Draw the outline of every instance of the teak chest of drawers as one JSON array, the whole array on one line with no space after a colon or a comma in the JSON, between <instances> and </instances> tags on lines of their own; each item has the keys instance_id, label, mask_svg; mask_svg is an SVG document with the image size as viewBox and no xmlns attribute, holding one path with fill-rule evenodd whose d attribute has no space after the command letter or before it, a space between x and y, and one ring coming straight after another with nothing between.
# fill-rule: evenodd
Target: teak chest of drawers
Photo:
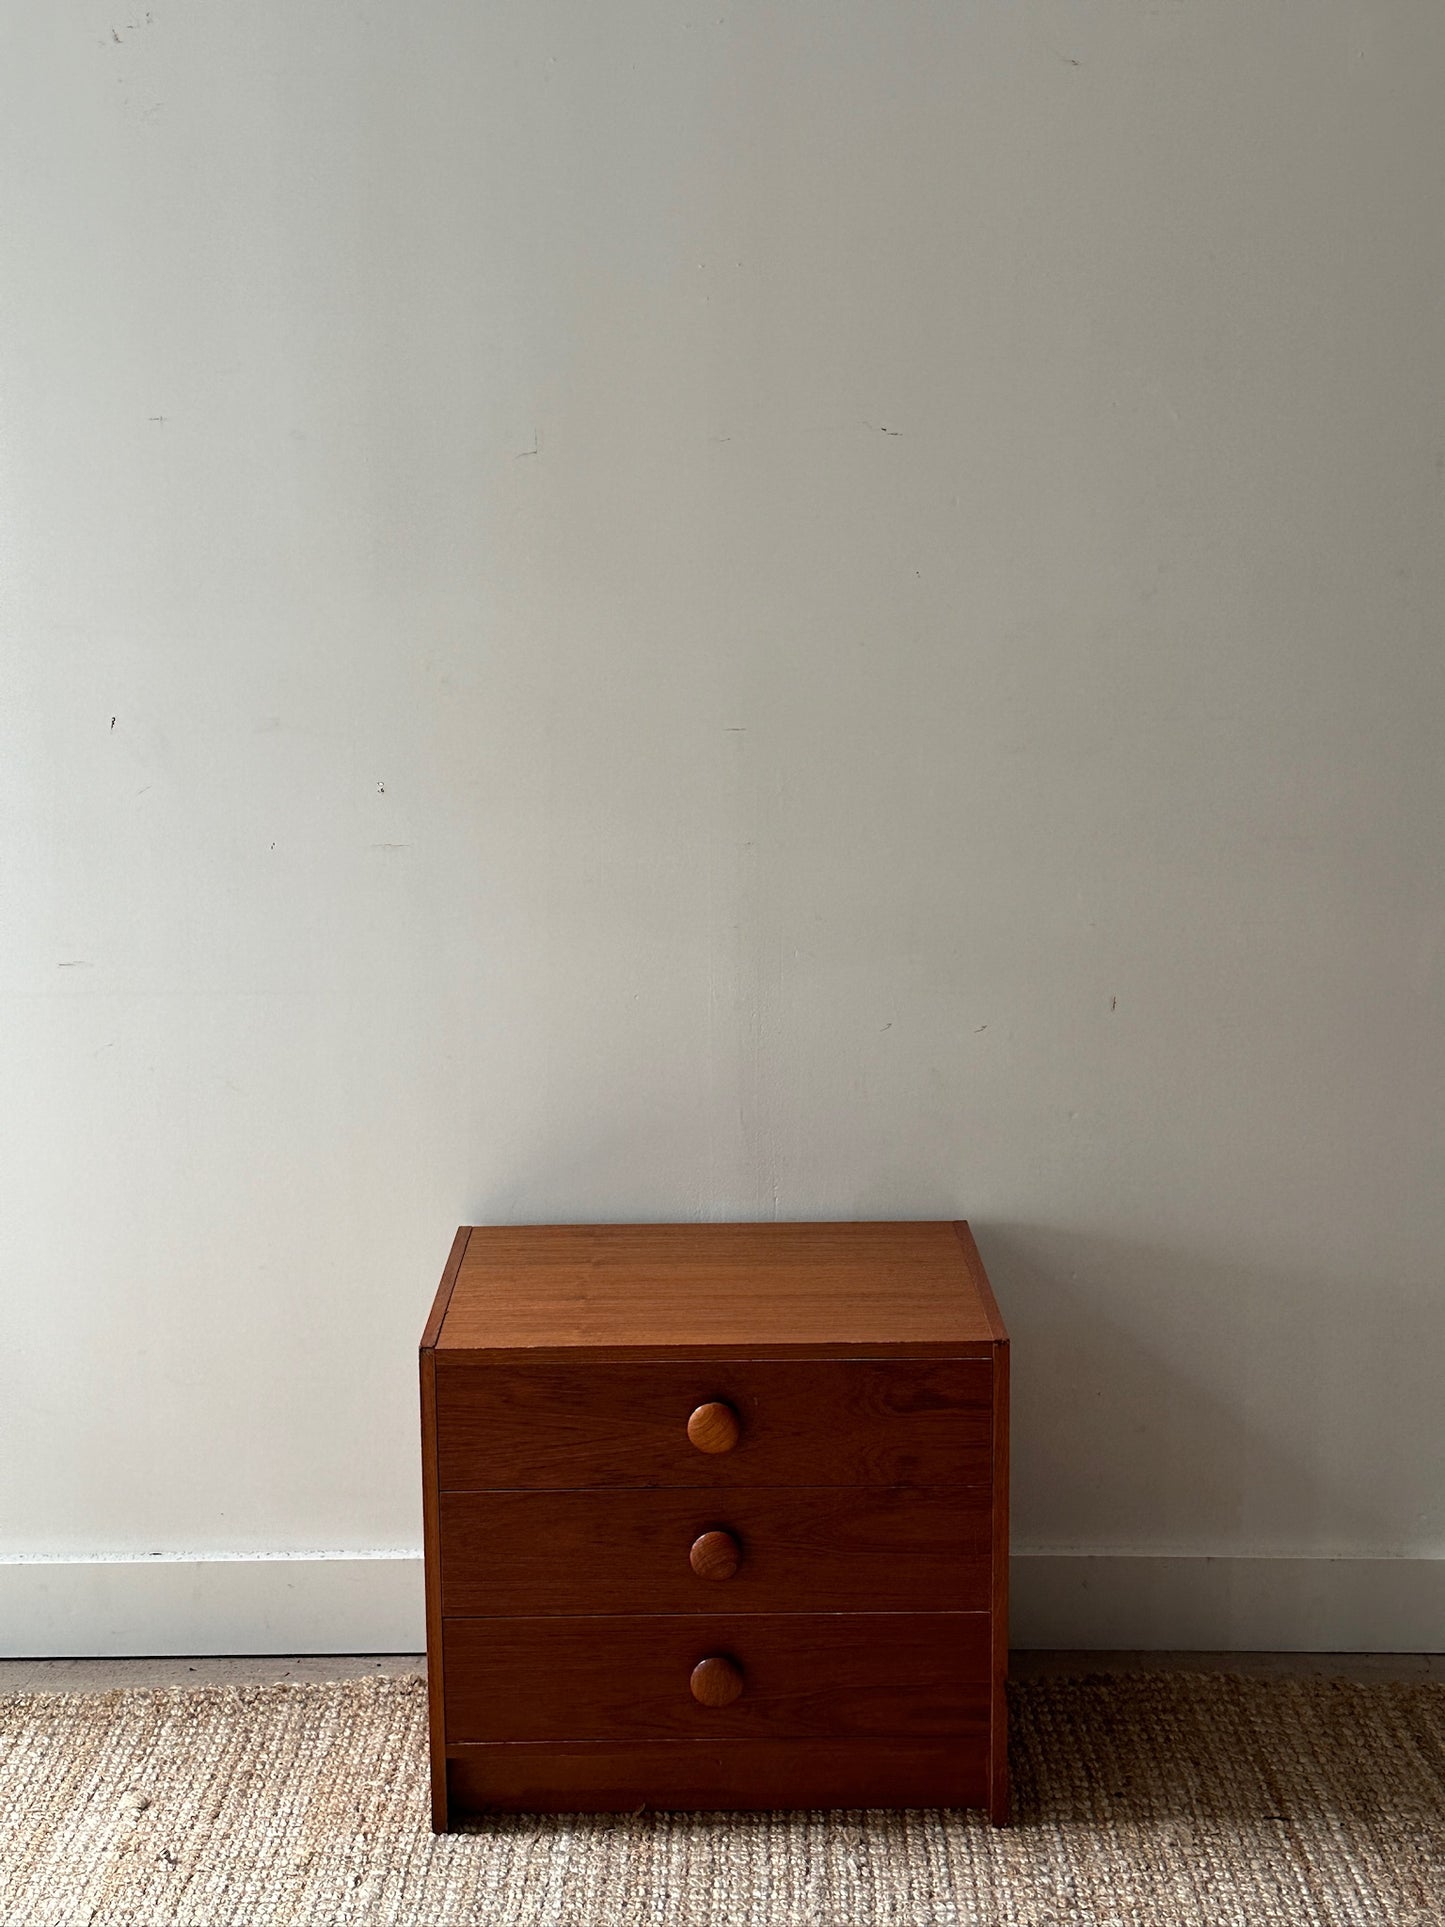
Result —
<instances>
[{"instance_id":1,"label":"teak chest of drawers","mask_svg":"<svg viewBox=\"0 0 1445 1927\"><path fill-rule=\"evenodd\" d=\"M1007 1337L966 1223L461 1228L421 1343L421 1374L433 1826L482 1811L977 1806L1006 1819Z\"/></svg>"}]
</instances>

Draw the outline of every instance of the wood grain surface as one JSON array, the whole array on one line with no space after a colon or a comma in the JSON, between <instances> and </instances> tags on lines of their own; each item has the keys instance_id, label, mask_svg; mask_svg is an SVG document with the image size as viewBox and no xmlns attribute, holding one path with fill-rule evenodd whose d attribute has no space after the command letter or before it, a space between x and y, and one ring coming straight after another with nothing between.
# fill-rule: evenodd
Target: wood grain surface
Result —
<instances>
[{"instance_id":1,"label":"wood grain surface","mask_svg":"<svg viewBox=\"0 0 1445 1927\"><path fill-rule=\"evenodd\" d=\"M949 1350L990 1343L997 1335L978 1290L977 1278L952 1222L634 1225L473 1228L439 1340L442 1349L501 1350L740 1347L755 1355L792 1347L816 1356L838 1349Z\"/></svg>"},{"instance_id":2,"label":"wood grain surface","mask_svg":"<svg viewBox=\"0 0 1445 1927\"><path fill-rule=\"evenodd\" d=\"M954 1221L952 1228L958 1241L973 1292L982 1318L993 1341L1007 1344L1008 1334L970 1226L967 1221Z\"/></svg>"},{"instance_id":3,"label":"wood grain surface","mask_svg":"<svg viewBox=\"0 0 1445 1927\"><path fill-rule=\"evenodd\" d=\"M444 1493L440 1510L443 1610L451 1616L712 1612L867 1611L975 1611L989 1608L991 1575L989 1487L870 1487L700 1490ZM691 1559L694 1543L725 1531L740 1549L736 1569L726 1581L699 1577Z\"/></svg>"},{"instance_id":4,"label":"wood grain surface","mask_svg":"<svg viewBox=\"0 0 1445 1927\"><path fill-rule=\"evenodd\" d=\"M1009 1508L1010 1454L1010 1346L1004 1333L995 1353L993 1385L992 1499L991 1512L992 1531L990 1600L992 1689L990 1719L991 1732L988 1810L993 1825L1006 1825L1010 1808L1010 1783L1007 1734L1008 1723L1007 1684L1009 1657L1009 1599L1010 1563Z\"/></svg>"},{"instance_id":5,"label":"wood grain surface","mask_svg":"<svg viewBox=\"0 0 1445 1927\"><path fill-rule=\"evenodd\" d=\"M724 1583L735 1577L743 1561L744 1554L740 1541L733 1531L715 1529L702 1532L689 1547L689 1565L695 1576L711 1584Z\"/></svg>"},{"instance_id":6,"label":"wood grain surface","mask_svg":"<svg viewBox=\"0 0 1445 1927\"><path fill-rule=\"evenodd\" d=\"M712 1455L734 1450L740 1441L741 1424L737 1413L728 1404L712 1401L699 1406L689 1416L686 1427L687 1437L696 1450Z\"/></svg>"},{"instance_id":7,"label":"wood grain surface","mask_svg":"<svg viewBox=\"0 0 1445 1927\"><path fill-rule=\"evenodd\" d=\"M731 1657L726 1655L710 1655L699 1661L692 1669L689 1680L689 1688L693 1697L702 1707L714 1709L729 1705L741 1696L745 1688L744 1672Z\"/></svg>"},{"instance_id":8,"label":"wood grain surface","mask_svg":"<svg viewBox=\"0 0 1445 1927\"><path fill-rule=\"evenodd\" d=\"M650 1742L458 1745L446 1761L453 1813L689 1811L861 1808L975 1807L986 1804L986 1736L973 1732L941 1740Z\"/></svg>"},{"instance_id":9,"label":"wood grain surface","mask_svg":"<svg viewBox=\"0 0 1445 1927\"><path fill-rule=\"evenodd\" d=\"M876 1361L684 1361L633 1365L521 1360L502 1362L456 1350L436 1353L438 1464L443 1489L557 1488L595 1486L855 1485L914 1483L988 1483L992 1417L992 1360L983 1358ZM743 1429L736 1449L715 1455L699 1452L687 1438L687 1421L696 1406L723 1401L737 1412Z\"/></svg>"},{"instance_id":10,"label":"wood grain surface","mask_svg":"<svg viewBox=\"0 0 1445 1927\"><path fill-rule=\"evenodd\" d=\"M447 1619L443 1627L447 1744L463 1741L622 1740L741 1738L987 1736L990 1707L990 1643L988 1614L885 1614ZM702 1707L693 1699L688 1680L699 1661L721 1653L737 1663L747 1688L730 1706Z\"/></svg>"},{"instance_id":11,"label":"wood grain surface","mask_svg":"<svg viewBox=\"0 0 1445 1927\"><path fill-rule=\"evenodd\" d=\"M431 1818L433 1832L446 1832L449 1822L444 1751L445 1720L442 1679L441 1598L442 1562L439 1537L439 1492L435 1390L435 1345L471 1233L464 1226L456 1233L419 1347L419 1371L425 1594L428 1670Z\"/></svg>"},{"instance_id":12,"label":"wood grain surface","mask_svg":"<svg viewBox=\"0 0 1445 1927\"><path fill-rule=\"evenodd\" d=\"M435 1827L472 1812L983 1804L997 1823L1007 1818L1008 1338L968 1225L932 1223L461 1228L428 1323L422 1350L424 1505Z\"/></svg>"}]
</instances>

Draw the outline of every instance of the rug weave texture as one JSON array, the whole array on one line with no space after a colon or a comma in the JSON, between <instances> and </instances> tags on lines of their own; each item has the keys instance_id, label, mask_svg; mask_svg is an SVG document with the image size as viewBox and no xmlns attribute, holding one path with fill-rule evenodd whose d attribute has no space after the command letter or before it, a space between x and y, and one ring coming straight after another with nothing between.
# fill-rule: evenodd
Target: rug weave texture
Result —
<instances>
[{"instance_id":1,"label":"rug weave texture","mask_svg":"<svg viewBox=\"0 0 1445 1927\"><path fill-rule=\"evenodd\" d=\"M1445 1687L1172 1674L1030 1682L1012 1693L1016 1825L1003 1831L956 1812L505 1818L438 1840L426 1828L425 1693L420 1680L0 1697L0 1921L11 1927L441 1927L483 1922L488 1927L864 1927L973 1927L1263 1927L1272 1922L1414 1927L1445 1922Z\"/></svg>"}]
</instances>

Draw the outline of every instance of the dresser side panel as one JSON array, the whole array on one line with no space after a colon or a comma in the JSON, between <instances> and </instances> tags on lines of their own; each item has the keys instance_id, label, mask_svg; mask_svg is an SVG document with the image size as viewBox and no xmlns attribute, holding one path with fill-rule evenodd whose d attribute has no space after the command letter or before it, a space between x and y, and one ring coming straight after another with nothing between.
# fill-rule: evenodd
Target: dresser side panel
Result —
<instances>
[{"instance_id":1,"label":"dresser side panel","mask_svg":"<svg viewBox=\"0 0 1445 1927\"><path fill-rule=\"evenodd\" d=\"M432 1826L436 1833L446 1832L449 1822L445 1746L445 1701L443 1675L442 1584L439 1504L440 1495L436 1384L436 1347L470 1238L470 1227L457 1228L419 1346L419 1400L421 1439L425 1598Z\"/></svg>"},{"instance_id":2,"label":"dresser side panel","mask_svg":"<svg viewBox=\"0 0 1445 1927\"><path fill-rule=\"evenodd\" d=\"M992 1700L990 1724L989 1813L994 1825L1006 1824L1009 1814L1008 1719L1007 1689L1010 1556L1009 1513L1009 1466L1010 1346L1005 1338L995 1352L993 1399L993 1531L991 1602Z\"/></svg>"},{"instance_id":3,"label":"dresser side panel","mask_svg":"<svg viewBox=\"0 0 1445 1927\"><path fill-rule=\"evenodd\" d=\"M420 1351L420 1401L423 1486L424 1567L432 1824L434 1832L446 1832L448 1824L442 1622L442 1578L435 1384L435 1352L429 1348Z\"/></svg>"}]
</instances>

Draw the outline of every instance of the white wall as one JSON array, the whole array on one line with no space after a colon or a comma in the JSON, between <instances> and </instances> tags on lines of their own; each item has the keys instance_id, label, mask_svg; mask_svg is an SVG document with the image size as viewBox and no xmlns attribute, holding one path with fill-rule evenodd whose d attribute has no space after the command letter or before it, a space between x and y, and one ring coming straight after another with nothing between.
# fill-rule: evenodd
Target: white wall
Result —
<instances>
[{"instance_id":1,"label":"white wall","mask_svg":"<svg viewBox=\"0 0 1445 1927\"><path fill-rule=\"evenodd\" d=\"M411 1551L419 1541L413 1346L459 1220L968 1214L1016 1337L1019 1636L1043 1641L1427 1644L1445 1594L1441 1109L1445 1080L1445 226L1445 16L1432 0L825 2L264 0L7 6L0 106L0 610L4 639L0 1504L9 1646L389 1644L415 1636L413 1566L273 1556Z\"/></svg>"}]
</instances>

